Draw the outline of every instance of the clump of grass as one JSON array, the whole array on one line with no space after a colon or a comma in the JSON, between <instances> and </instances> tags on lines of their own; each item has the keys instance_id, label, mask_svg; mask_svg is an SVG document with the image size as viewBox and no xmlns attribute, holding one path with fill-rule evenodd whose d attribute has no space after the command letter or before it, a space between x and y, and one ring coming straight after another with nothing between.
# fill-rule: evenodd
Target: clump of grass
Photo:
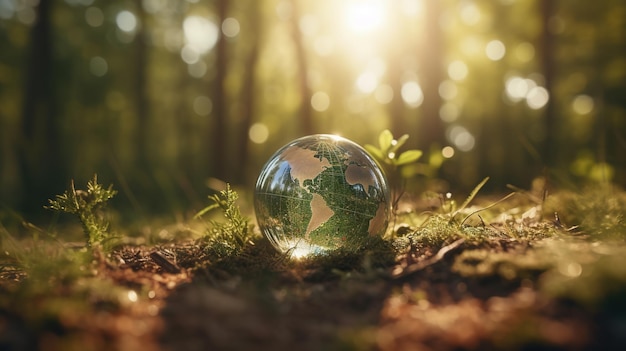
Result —
<instances>
[{"instance_id":1,"label":"clump of grass","mask_svg":"<svg viewBox=\"0 0 626 351\"><path fill-rule=\"evenodd\" d=\"M253 245L254 234L248 218L242 215L239 207L236 202L239 196L227 183L226 189L219 192L218 194L210 195L209 198L213 203L206 207L196 214L195 218L199 218L211 211L217 209L221 211L225 221L220 221L210 220L208 228L202 240L206 241L208 250L216 256L220 258L241 253L248 245Z\"/></svg>"},{"instance_id":2,"label":"clump of grass","mask_svg":"<svg viewBox=\"0 0 626 351\"><path fill-rule=\"evenodd\" d=\"M60 195L56 195L55 199L50 199L48 204L45 208L74 215L78 218L83 228L86 238L88 246L92 247L96 246L101 247L104 241L112 238L109 228L109 222L104 219L100 212L106 205L108 201L116 195L117 191L113 190L111 185L106 189L99 183L95 174L93 179L87 183L87 190L76 190L73 179L70 183L69 189Z\"/></svg>"},{"instance_id":3,"label":"clump of grass","mask_svg":"<svg viewBox=\"0 0 626 351\"><path fill-rule=\"evenodd\" d=\"M430 213L424 222L417 228L397 237L394 241L394 246L402 252L408 249L439 248L456 240L463 239L465 243L473 245L480 245L500 242L500 240L530 242L554 236L558 231L557 227L548 222L541 222L536 205L532 207L532 219L524 218L525 213L523 204L517 203L511 211L521 214L519 219L511 216L506 220L498 219L492 224L485 223L481 214L491 218L496 218L501 209L495 210L496 206L513 197L517 192L510 193L496 201L476 209L468 207L489 178L487 177L476 186L463 203L459 206L451 199L442 200L442 205L438 212Z\"/></svg>"},{"instance_id":4,"label":"clump of grass","mask_svg":"<svg viewBox=\"0 0 626 351\"><path fill-rule=\"evenodd\" d=\"M579 232L587 235L592 239L616 239L621 240L626 239L626 193L619 191L610 185L597 185L585 188L577 192L563 191L548 198L544 206L545 217L556 217L560 225L567 228L574 229Z\"/></svg>"}]
</instances>

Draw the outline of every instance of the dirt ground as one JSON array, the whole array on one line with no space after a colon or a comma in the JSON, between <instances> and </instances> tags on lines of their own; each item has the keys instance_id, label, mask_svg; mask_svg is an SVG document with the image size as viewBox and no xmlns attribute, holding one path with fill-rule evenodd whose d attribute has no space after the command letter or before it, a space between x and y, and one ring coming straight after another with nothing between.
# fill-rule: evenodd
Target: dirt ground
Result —
<instances>
[{"instance_id":1,"label":"dirt ground","mask_svg":"<svg viewBox=\"0 0 626 351\"><path fill-rule=\"evenodd\" d=\"M389 245L333 257L312 259L295 262L276 252L265 239L259 238L237 255L218 259L210 256L200 242L191 240L157 245L123 245L106 255L94 254L92 263L77 267L77 274L31 269L30 276L5 257L0 266L0 350L403 350L622 350L626 344L626 254L622 240L619 245L591 240L583 234L566 228L558 220L548 219L502 223L480 219L453 229L466 234L436 242L438 226L423 235L417 227L396 225L397 234L418 238L402 249ZM552 237L541 235L522 237L523 230L534 233L557 232Z\"/></svg>"}]
</instances>

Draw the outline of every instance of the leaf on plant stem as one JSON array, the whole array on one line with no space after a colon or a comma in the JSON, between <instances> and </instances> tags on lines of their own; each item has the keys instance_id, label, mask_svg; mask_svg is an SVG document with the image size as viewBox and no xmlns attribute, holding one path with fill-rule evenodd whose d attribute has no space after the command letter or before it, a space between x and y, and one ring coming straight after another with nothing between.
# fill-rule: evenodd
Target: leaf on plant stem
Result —
<instances>
[{"instance_id":1,"label":"leaf on plant stem","mask_svg":"<svg viewBox=\"0 0 626 351\"><path fill-rule=\"evenodd\" d=\"M389 150L390 153L395 153L400 147L404 145L407 140L408 140L409 136L408 134L405 134L398 139L396 141Z\"/></svg>"},{"instance_id":2,"label":"leaf on plant stem","mask_svg":"<svg viewBox=\"0 0 626 351\"><path fill-rule=\"evenodd\" d=\"M390 130L387 129L380 133L379 137L379 141L380 149L383 154L387 153L392 144L393 138L393 136Z\"/></svg>"},{"instance_id":3,"label":"leaf on plant stem","mask_svg":"<svg viewBox=\"0 0 626 351\"><path fill-rule=\"evenodd\" d=\"M216 203L210 205L199 211L194 217L194 219L197 219L201 217L205 214L214 209L220 207L220 204L216 202Z\"/></svg>"},{"instance_id":4,"label":"leaf on plant stem","mask_svg":"<svg viewBox=\"0 0 626 351\"><path fill-rule=\"evenodd\" d=\"M381 150L372 145L368 144L367 143L364 147L370 154L380 161L384 160L383 154L382 154Z\"/></svg>"},{"instance_id":5,"label":"leaf on plant stem","mask_svg":"<svg viewBox=\"0 0 626 351\"><path fill-rule=\"evenodd\" d=\"M399 156L395 162L397 166L405 165L416 161L422 156L423 152L420 150L409 150L404 152Z\"/></svg>"}]
</instances>

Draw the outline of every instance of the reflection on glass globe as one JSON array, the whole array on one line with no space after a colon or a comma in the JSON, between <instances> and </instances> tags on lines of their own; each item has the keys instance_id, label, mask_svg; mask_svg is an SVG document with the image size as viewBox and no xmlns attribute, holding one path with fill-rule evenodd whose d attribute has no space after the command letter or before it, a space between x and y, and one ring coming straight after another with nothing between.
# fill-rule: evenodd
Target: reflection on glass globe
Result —
<instances>
[{"instance_id":1,"label":"reflection on glass globe","mask_svg":"<svg viewBox=\"0 0 626 351\"><path fill-rule=\"evenodd\" d=\"M254 205L258 223L263 233L278 250L295 258L327 253L340 248L358 248L369 235L382 235L387 227L391 210L389 189L385 176L377 164L365 150L352 141L333 135L311 135L293 141L277 151L263 167L256 184Z\"/></svg>"}]
</instances>

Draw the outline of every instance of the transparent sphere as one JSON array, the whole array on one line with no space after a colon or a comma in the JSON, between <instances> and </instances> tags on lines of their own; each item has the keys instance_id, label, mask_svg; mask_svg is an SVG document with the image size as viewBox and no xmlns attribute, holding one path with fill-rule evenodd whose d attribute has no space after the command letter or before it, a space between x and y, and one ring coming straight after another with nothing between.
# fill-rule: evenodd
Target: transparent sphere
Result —
<instances>
[{"instance_id":1,"label":"transparent sphere","mask_svg":"<svg viewBox=\"0 0 626 351\"><path fill-rule=\"evenodd\" d=\"M385 176L373 158L359 145L342 137L321 134L303 137L289 143L276 152L263 167L256 184L254 205L258 223L263 233L278 250L295 258L324 253L341 248L358 248L369 235L383 235L388 225L391 208L389 187Z\"/></svg>"}]
</instances>

